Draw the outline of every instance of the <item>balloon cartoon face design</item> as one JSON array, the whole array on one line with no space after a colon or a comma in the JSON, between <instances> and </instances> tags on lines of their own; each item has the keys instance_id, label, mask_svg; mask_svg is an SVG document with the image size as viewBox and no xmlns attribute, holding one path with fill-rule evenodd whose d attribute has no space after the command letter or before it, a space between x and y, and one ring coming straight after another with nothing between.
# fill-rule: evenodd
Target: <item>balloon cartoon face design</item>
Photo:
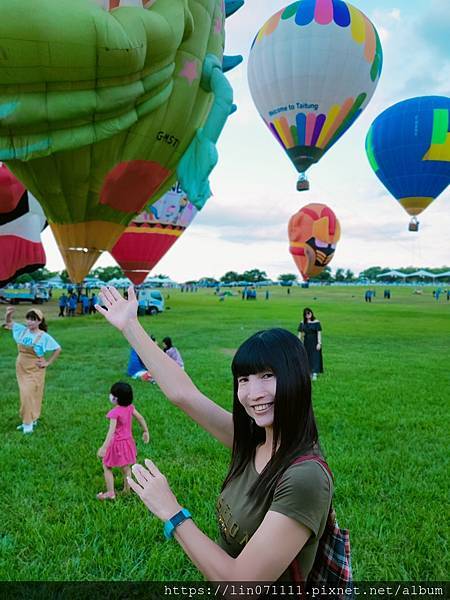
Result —
<instances>
[{"instance_id":1,"label":"balloon cartoon face design","mask_svg":"<svg viewBox=\"0 0 450 600\"><path fill-rule=\"evenodd\" d=\"M383 111L372 123L366 139L366 150L369 161L374 171L382 183L397 200L408 214L414 217L426 209L432 201L444 191L450 182L450 98L439 96L429 96L409 99L396 104ZM397 159L401 148L401 160Z\"/></svg>"},{"instance_id":2,"label":"balloon cartoon face design","mask_svg":"<svg viewBox=\"0 0 450 600\"><path fill-rule=\"evenodd\" d=\"M156 200L177 178L177 169L198 137L197 133L201 127L210 155L232 105L232 91L222 72L225 18L228 13L228 2L215 0L33 0L33 11L24 0L1 0L0 43L3 58L0 73L0 158L41 203L73 281L80 281L103 250L110 250L126 226L147 204ZM199 184L195 177L200 165L194 162L191 169L193 196L208 197L207 177L214 164L206 161ZM227 95L222 112L211 126L206 127L218 99ZM213 86L219 81L223 88L222 97Z\"/></svg>"},{"instance_id":3,"label":"balloon cartoon face design","mask_svg":"<svg viewBox=\"0 0 450 600\"><path fill-rule=\"evenodd\" d=\"M325 0L300 0L277 12L265 23L256 36L251 49L248 66L248 77L251 94L256 107L267 126L292 161L298 172L303 173L323 156L354 122L367 105L375 90L380 76L382 64L382 49L376 29L367 17L348 2Z\"/></svg>"},{"instance_id":4,"label":"balloon cartoon face design","mask_svg":"<svg viewBox=\"0 0 450 600\"><path fill-rule=\"evenodd\" d=\"M124 271L126 276L136 285L141 284L149 273L180 237L195 217L198 211L187 199L185 194L179 185L174 185L172 189L156 202L145 210L134 220L130 224L112 249L111 254Z\"/></svg>"},{"instance_id":5,"label":"balloon cartoon face design","mask_svg":"<svg viewBox=\"0 0 450 600\"><path fill-rule=\"evenodd\" d=\"M288 227L288 232L290 243L289 249L300 272L305 280L312 276L318 275L333 258L337 243L340 238L340 225L333 211L327 206L323 204L308 204L291 217Z\"/></svg>"}]
</instances>

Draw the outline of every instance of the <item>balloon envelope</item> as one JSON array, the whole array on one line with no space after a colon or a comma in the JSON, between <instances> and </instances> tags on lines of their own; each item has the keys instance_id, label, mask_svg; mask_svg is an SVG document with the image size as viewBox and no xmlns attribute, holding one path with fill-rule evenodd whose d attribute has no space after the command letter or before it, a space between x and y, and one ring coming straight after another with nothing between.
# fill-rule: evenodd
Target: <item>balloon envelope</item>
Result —
<instances>
[{"instance_id":1,"label":"balloon envelope","mask_svg":"<svg viewBox=\"0 0 450 600\"><path fill-rule=\"evenodd\" d=\"M4 285L16 278L20 274L33 271L44 266L46 262L45 252L39 235L46 225L46 220L42 209L37 201L9 171L3 164L0 169L0 285Z\"/></svg>"},{"instance_id":2,"label":"balloon envelope","mask_svg":"<svg viewBox=\"0 0 450 600\"><path fill-rule=\"evenodd\" d=\"M150 206L132 221L113 248L111 254L124 271L125 275L136 285L142 283L148 274L179 238L190 224L198 212L178 185L176 185L159 200Z\"/></svg>"},{"instance_id":3,"label":"balloon envelope","mask_svg":"<svg viewBox=\"0 0 450 600\"><path fill-rule=\"evenodd\" d=\"M288 232L290 244L289 250L293 257L295 264L305 280L320 273L329 263L333 258L336 246L341 234L340 224L334 212L326 204L312 203L305 206L291 217L288 226Z\"/></svg>"},{"instance_id":4,"label":"balloon envelope","mask_svg":"<svg viewBox=\"0 0 450 600\"><path fill-rule=\"evenodd\" d=\"M248 65L248 77L250 89L254 102L262 118L300 173L305 172L312 164L317 162L354 122L367 105L375 90L380 76L382 64L382 49L375 27L363 13L347 2L339 0L300 0L277 12L265 23L256 36L251 49Z\"/></svg>"},{"instance_id":5,"label":"balloon envelope","mask_svg":"<svg viewBox=\"0 0 450 600\"><path fill-rule=\"evenodd\" d=\"M38 0L31 3L15 0L1 0L0 43L3 56L0 72L0 156L42 204L72 280L80 282L103 250L110 250L127 225L149 201L154 201L176 181L176 168L201 129L205 135L205 125L217 98L203 72L205 63L214 63L209 73L221 70L224 40L225 6L222 0L121 1L65 0ZM207 139L207 156L213 155Z\"/></svg>"},{"instance_id":6,"label":"balloon envelope","mask_svg":"<svg viewBox=\"0 0 450 600\"><path fill-rule=\"evenodd\" d=\"M420 214L450 183L450 98L439 96L427 96L409 99L398 103L388 108L375 119L370 128L366 140L366 150L369 161L378 178L403 207L407 213L413 216Z\"/></svg>"}]
</instances>

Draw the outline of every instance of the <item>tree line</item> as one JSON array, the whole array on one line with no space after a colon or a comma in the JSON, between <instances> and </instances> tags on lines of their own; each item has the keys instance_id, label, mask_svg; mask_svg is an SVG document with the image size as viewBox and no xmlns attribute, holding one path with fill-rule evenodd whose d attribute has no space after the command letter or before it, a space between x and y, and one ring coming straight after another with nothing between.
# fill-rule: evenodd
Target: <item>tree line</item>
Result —
<instances>
[{"instance_id":1,"label":"tree line","mask_svg":"<svg viewBox=\"0 0 450 600\"><path fill-rule=\"evenodd\" d=\"M378 275L391 271L392 269L388 267L372 266L360 272L357 277L350 269L337 268L334 273L328 265L318 276L310 279L310 281L337 282L352 282L364 280L376 281ZM218 279L210 277L203 277L198 280L187 281L186 284L199 284L208 285L258 283L270 281L265 271L254 268L240 273L236 271L228 271ZM30 273L20 275L12 282L21 284L46 281L59 275L63 283L70 283L70 279L66 270L53 272L44 267ZM97 278L105 282L125 277L123 270L119 266L97 267L89 273L88 277ZM292 273L286 273L278 276L277 281L288 285L298 281L299 275ZM394 269L406 275L425 268L409 266ZM450 267L445 267L430 269L424 269L437 275L449 271ZM160 274L153 277L165 279L166 275Z\"/></svg>"}]
</instances>

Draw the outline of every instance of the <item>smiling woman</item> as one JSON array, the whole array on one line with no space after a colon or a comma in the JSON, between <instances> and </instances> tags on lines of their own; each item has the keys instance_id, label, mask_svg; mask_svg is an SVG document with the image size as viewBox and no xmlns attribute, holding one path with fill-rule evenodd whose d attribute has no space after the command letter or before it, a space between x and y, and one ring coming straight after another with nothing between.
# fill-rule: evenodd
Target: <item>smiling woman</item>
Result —
<instances>
[{"instance_id":1,"label":"smiling woman","mask_svg":"<svg viewBox=\"0 0 450 600\"><path fill-rule=\"evenodd\" d=\"M209 581L307 581L312 569L316 570L319 544L330 517L333 481L321 454L311 399L311 387L307 357L303 345L292 333L282 329L272 329L256 333L241 345L233 360L234 397L232 414L225 410L201 393L186 373L150 339L137 320L137 300L131 286L126 301L115 288L102 288L103 307L97 305L97 309L112 324L120 330L139 355L168 399L223 444L232 449L230 468L217 503L217 516L221 534L218 543L207 537L197 526L188 510L180 505L165 477L151 460L145 460L145 466L134 464L129 484L153 514L165 522L164 532L167 539L174 537L191 560ZM351 574L344 556L347 577Z\"/></svg>"},{"instance_id":2,"label":"smiling woman","mask_svg":"<svg viewBox=\"0 0 450 600\"><path fill-rule=\"evenodd\" d=\"M18 354L16 362L16 373L20 394L20 414L23 422L16 428L26 434L30 434L36 426L40 417L44 390L46 368L57 359L61 351L61 346L47 332L47 325L42 311L34 308L26 313L26 325L13 322L14 307L7 307L4 327L12 330L13 337L18 347ZM52 353L48 359L44 358L47 352Z\"/></svg>"}]
</instances>

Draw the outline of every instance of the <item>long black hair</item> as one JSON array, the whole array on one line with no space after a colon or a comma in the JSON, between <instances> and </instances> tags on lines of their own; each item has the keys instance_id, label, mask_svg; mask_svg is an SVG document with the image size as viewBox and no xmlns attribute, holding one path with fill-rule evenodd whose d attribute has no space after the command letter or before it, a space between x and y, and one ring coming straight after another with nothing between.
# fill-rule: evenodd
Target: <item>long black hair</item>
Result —
<instances>
[{"instance_id":1,"label":"long black hair","mask_svg":"<svg viewBox=\"0 0 450 600\"><path fill-rule=\"evenodd\" d=\"M247 413L238 398L238 378L268 370L272 371L276 378L276 390L274 404L273 437L272 457L248 493L249 497L257 498L260 493L268 489L273 491L280 476L297 456L308 454L320 454L317 428L313 411L311 397L311 382L307 355L303 345L297 337L289 331L279 328L274 328L256 333L243 343L237 351L232 363L232 370L234 381L233 416L234 430L234 437L231 462L222 490L245 469L248 463L254 459L257 446L265 441L265 430L257 425Z\"/></svg>"},{"instance_id":2,"label":"long black hair","mask_svg":"<svg viewBox=\"0 0 450 600\"><path fill-rule=\"evenodd\" d=\"M311 313L311 321L315 321L316 319L313 312L310 308L306 307L305 307L303 311L303 322L305 323L307 322L306 315L307 312Z\"/></svg>"}]
</instances>

